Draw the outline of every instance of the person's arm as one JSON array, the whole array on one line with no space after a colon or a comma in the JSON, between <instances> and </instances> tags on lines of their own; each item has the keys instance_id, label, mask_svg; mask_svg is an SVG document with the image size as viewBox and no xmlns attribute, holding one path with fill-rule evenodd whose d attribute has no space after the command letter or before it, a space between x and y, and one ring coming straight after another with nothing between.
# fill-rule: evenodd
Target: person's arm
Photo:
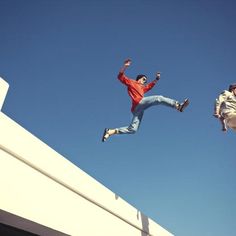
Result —
<instances>
[{"instance_id":1,"label":"person's arm","mask_svg":"<svg viewBox=\"0 0 236 236\"><path fill-rule=\"evenodd\" d=\"M124 62L124 64L122 68L120 69L120 73L124 73L127 68L131 65L131 59L126 59Z\"/></svg>"},{"instance_id":2,"label":"person's arm","mask_svg":"<svg viewBox=\"0 0 236 236\"><path fill-rule=\"evenodd\" d=\"M226 91L224 91L220 94L218 98L216 98L215 103L214 112L213 116L217 117L215 118L219 118L221 117L220 113L220 109L222 104L226 99L228 96L230 92L225 90Z\"/></svg>"},{"instance_id":3,"label":"person's arm","mask_svg":"<svg viewBox=\"0 0 236 236\"><path fill-rule=\"evenodd\" d=\"M157 72L156 77L156 79L149 83L145 86L144 91L145 93L152 89L155 85L160 79L160 72Z\"/></svg>"},{"instance_id":4,"label":"person's arm","mask_svg":"<svg viewBox=\"0 0 236 236\"><path fill-rule=\"evenodd\" d=\"M131 61L132 60L128 59L126 60L125 61L123 66L120 70L118 76L118 78L122 83L127 85L128 83L129 85L129 80L131 80L127 77L126 77L124 73L127 68L131 65Z\"/></svg>"}]
</instances>

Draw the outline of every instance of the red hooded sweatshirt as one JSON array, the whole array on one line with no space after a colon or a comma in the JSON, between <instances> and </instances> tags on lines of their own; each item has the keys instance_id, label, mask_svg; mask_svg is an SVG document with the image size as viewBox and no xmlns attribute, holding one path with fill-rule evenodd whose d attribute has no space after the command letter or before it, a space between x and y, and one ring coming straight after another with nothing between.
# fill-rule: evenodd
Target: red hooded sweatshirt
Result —
<instances>
[{"instance_id":1,"label":"red hooded sweatshirt","mask_svg":"<svg viewBox=\"0 0 236 236\"><path fill-rule=\"evenodd\" d=\"M129 96L131 97L132 103L131 111L133 112L136 106L137 106L144 96L144 94L153 88L157 81L158 80L155 80L151 82L146 85L144 85L135 80L129 79L124 73L120 72L118 75L118 79L124 84L127 86Z\"/></svg>"}]
</instances>

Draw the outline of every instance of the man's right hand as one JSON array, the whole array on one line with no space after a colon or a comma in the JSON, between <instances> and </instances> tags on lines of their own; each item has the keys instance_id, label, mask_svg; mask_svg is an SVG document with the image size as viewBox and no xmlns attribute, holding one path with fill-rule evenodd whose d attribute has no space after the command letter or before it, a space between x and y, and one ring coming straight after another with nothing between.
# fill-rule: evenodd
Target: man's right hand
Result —
<instances>
[{"instance_id":1,"label":"man's right hand","mask_svg":"<svg viewBox=\"0 0 236 236\"><path fill-rule=\"evenodd\" d=\"M126 67L129 67L131 63L131 59L126 59L124 63L125 68Z\"/></svg>"}]
</instances>

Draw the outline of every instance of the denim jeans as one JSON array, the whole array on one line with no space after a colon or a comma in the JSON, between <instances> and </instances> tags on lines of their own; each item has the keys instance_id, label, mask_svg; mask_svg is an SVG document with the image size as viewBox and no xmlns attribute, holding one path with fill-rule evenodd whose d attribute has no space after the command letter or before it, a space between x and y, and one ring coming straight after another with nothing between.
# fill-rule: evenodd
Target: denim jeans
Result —
<instances>
[{"instance_id":1,"label":"denim jeans","mask_svg":"<svg viewBox=\"0 0 236 236\"><path fill-rule=\"evenodd\" d=\"M155 95L157 96L152 96L144 97L136 107L133 112L133 117L131 122L129 126L125 127L117 128L118 134L135 134L140 126L144 113L145 110L152 106L159 105L161 104L162 105L168 106L173 108L177 108L176 107L178 103L177 101L160 95Z\"/></svg>"}]
</instances>

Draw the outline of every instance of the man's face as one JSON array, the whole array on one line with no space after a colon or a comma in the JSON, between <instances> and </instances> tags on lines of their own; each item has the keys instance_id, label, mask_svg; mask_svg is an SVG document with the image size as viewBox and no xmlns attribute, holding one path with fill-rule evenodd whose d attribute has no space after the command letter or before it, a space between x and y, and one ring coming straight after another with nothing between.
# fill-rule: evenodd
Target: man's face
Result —
<instances>
[{"instance_id":1,"label":"man's face","mask_svg":"<svg viewBox=\"0 0 236 236\"><path fill-rule=\"evenodd\" d=\"M232 91L232 92L236 97L236 89L235 87Z\"/></svg>"},{"instance_id":2,"label":"man's face","mask_svg":"<svg viewBox=\"0 0 236 236\"><path fill-rule=\"evenodd\" d=\"M147 78L144 76L142 77L137 81L143 85L147 82Z\"/></svg>"}]
</instances>

